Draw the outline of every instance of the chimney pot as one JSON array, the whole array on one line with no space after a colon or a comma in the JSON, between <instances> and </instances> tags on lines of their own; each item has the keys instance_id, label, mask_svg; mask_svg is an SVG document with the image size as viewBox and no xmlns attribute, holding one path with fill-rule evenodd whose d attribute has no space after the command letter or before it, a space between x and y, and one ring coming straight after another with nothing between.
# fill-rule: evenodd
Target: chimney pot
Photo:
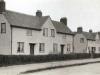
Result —
<instances>
[{"instance_id":1,"label":"chimney pot","mask_svg":"<svg viewBox=\"0 0 100 75\"><path fill-rule=\"evenodd\" d=\"M63 24L67 25L67 18L66 17L62 17L60 20L60 22L65 23Z\"/></svg>"},{"instance_id":2,"label":"chimney pot","mask_svg":"<svg viewBox=\"0 0 100 75\"><path fill-rule=\"evenodd\" d=\"M36 16L41 17L42 17L42 11L41 10L37 10L36 15Z\"/></svg>"},{"instance_id":3,"label":"chimney pot","mask_svg":"<svg viewBox=\"0 0 100 75\"><path fill-rule=\"evenodd\" d=\"M4 0L0 0L0 13L1 15L4 11L5 13L5 5L6 7L5 2Z\"/></svg>"},{"instance_id":4,"label":"chimney pot","mask_svg":"<svg viewBox=\"0 0 100 75\"><path fill-rule=\"evenodd\" d=\"M89 31L91 34L93 32L91 28Z\"/></svg>"},{"instance_id":5,"label":"chimney pot","mask_svg":"<svg viewBox=\"0 0 100 75\"><path fill-rule=\"evenodd\" d=\"M77 30L78 33L82 33L83 32L83 28L82 27L78 27Z\"/></svg>"}]
</instances>

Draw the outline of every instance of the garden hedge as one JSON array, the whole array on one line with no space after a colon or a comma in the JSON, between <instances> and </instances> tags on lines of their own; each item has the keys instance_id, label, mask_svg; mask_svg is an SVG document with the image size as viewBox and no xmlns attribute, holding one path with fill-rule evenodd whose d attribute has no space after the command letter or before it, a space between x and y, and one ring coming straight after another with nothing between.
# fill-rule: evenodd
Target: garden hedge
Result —
<instances>
[{"instance_id":1,"label":"garden hedge","mask_svg":"<svg viewBox=\"0 0 100 75\"><path fill-rule=\"evenodd\" d=\"M0 55L0 66L5 66L14 65L23 64L36 63L49 62L55 61L68 60L82 59L92 58L91 57L91 55L89 54L83 53L79 53L81 54L73 54L59 55L43 55L45 56L41 55L36 56L32 55ZM100 57L100 54L95 54L93 57L95 58Z\"/></svg>"}]
</instances>

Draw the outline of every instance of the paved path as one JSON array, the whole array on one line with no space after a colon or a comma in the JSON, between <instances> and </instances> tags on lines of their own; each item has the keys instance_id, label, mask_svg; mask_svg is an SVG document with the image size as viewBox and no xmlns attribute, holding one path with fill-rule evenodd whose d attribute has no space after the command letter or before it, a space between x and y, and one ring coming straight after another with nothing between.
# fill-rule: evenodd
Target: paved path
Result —
<instances>
[{"instance_id":1,"label":"paved path","mask_svg":"<svg viewBox=\"0 0 100 75\"><path fill-rule=\"evenodd\" d=\"M69 60L65 61L53 62L42 63L34 64L21 65L17 65L5 67L0 67L0 75L18 75L22 72L24 72L30 70L42 69L43 68L52 67L59 66L70 65L84 63L92 62L96 62L100 61L100 58L95 58L97 59L91 59L77 60L73 60L67 61Z\"/></svg>"},{"instance_id":2,"label":"paved path","mask_svg":"<svg viewBox=\"0 0 100 75\"><path fill-rule=\"evenodd\" d=\"M31 73L23 74L20 75L100 75L100 63L93 63L95 64L90 64L78 66L69 67L54 69L43 71Z\"/></svg>"}]
</instances>

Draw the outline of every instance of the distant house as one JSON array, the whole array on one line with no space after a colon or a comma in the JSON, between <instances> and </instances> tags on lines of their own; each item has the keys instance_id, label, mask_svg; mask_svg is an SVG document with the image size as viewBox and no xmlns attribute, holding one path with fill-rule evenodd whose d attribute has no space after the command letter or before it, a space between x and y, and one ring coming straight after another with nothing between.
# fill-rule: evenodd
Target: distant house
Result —
<instances>
[{"instance_id":1,"label":"distant house","mask_svg":"<svg viewBox=\"0 0 100 75\"><path fill-rule=\"evenodd\" d=\"M36 16L23 14L21 13L11 11L7 10L6 10L5 6L5 2L3 1L4 0L0 1L0 33L0 54L7 55L40 55L57 54L67 54L73 52L73 34L72 32L67 25L67 19L65 18L61 18L60 22L51 20L50 16L43 16L41 11L39 9L36 13Z\"/></svg>"},{"instance_id":2,"label":"distant house","mask_svg":"<svg viewBox=\"0 0 100 75\"><path fill-rule=\"evenodd\" d=\"M98 32L92 32L92 30L89 30L89 32L84 32L82 28L83 27L78 27L77 30L77 32L75 32L74 41L74 53L92 53L90 52L95 53L100 53L100 33Z\"/></svg>"}]
</instances>

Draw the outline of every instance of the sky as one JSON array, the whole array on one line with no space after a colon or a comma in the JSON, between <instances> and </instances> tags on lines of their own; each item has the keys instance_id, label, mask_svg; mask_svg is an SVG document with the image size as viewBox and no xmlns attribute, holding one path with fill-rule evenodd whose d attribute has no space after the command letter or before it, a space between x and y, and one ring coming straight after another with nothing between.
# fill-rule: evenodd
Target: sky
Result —
<instances>
[{"instance_id":1,"label":"sky","mask_svg":"<svg viewBox=\"0 0 100 75\"><path fill-rule=\"evenodd\" d=\"M59 21L61 17L67 17L68 21L68 26L72 31L76 31L77 29L77 27L83 27L84 32L85 31L89 31L89 29L92 29L94 32L99 31L100 31L100 0L5 0L6 4L6 9L9 10L10 10L23 13L32 15L36 15L35 14L37 10L41 10L43 14L43 16L49 15L53 20L55 20Z\"/></svg>"}]
</instances>

